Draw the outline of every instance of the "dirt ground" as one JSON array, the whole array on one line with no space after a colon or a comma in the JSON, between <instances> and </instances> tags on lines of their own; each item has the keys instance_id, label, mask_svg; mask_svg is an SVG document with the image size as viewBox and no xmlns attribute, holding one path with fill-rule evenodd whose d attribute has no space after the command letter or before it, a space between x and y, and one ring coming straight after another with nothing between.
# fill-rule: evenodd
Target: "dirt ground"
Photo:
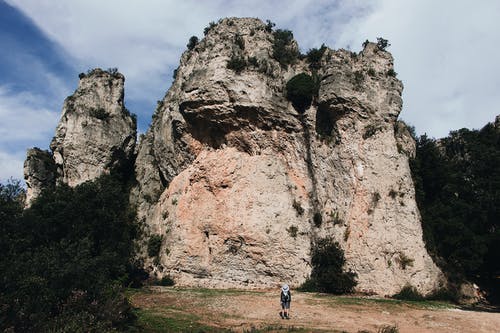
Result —
<instances>
[{"instance_id":1,"label":"dirt ground","mask_svg":"<svg viewBox=\"0 0 500 333\"><path fill-rule=\"evenodd\" d=\"M448 304L433 302L410 302L362 297L333 296L310 293L292 292L291 320L281 319L279 315L279 290L255 291L241 291L173 288L165 287L152 287L148 289L133 293L130 298L133 305L143 310L154 311L168 317L189 316L210 327L223 328L238 332L257 330L273 331L273 327L282 329L291 328L307 332L376 332L385 326L397 326L400 332L462 332L500 332L500 313L471 311L462 310Z\"/></svg>"}]
</instances>

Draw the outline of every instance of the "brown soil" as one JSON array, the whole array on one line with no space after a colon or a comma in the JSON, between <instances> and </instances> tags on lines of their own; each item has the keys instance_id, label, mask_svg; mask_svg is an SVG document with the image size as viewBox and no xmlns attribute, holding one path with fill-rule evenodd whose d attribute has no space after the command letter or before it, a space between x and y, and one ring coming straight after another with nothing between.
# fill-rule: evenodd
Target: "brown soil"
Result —
<instances>
[{"instance_id":1,"label":"brown soil","mask_svg":"<svg viewBox=\"0 0 500 333\"><path fill-rule=\"evenodd\" d=\"M307 332L357 332L361 331L376 332L385 326L397 326L400 332L475 332L500 332L500 313L465 311L448 304L432 302L409 302L361 297L331 296L310 293L292 292L291 320L280 319L279 289L274 291L245 291L184 289L163 287L153 287L149 289L134 293L129 297L134 306L144 310L160 310L165 316L188 315L207 326L230 329L236 332L240 332L254 328L272 331L271 327L278 328L301 328Z\"/></svg>"}]
</instances>

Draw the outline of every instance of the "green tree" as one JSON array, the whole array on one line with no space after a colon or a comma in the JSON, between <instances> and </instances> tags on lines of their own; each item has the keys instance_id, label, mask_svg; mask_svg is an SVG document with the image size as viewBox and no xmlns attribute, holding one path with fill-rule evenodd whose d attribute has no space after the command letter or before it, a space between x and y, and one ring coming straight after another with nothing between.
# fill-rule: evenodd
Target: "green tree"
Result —
<instances>
[{"instance_id":1,"label":"green tree","mask_svg":"<svg viewBox=\"0 0 500 333\"><path fill-rule=\"evenodd\" d=\"M317 241L312 247L311 263L313 268L309 279L305 282L301 288L306 291L316 291L328 293L339 294L348 293L352 292L357 283L356 280L357 275L351 271L345 272L343 268L345 264L344 252L340 247L338 243L329 238L324 238Z\"/></svg>"},{"instance_id":2,"label":"green tree","mask_svg":"<svg viewBox=\"0 0 500 333\"><path fill-rule=\"evenodd\" d=\"M197 36L191 36L187 45L188 50L193 50L197 44L198 44L199 40Z\"/></svg>"},{"instance_id":3,"label":"green tree","mask_svg":"<svg viewBox=\"0 0 500 333\"><path fill-rule=\"evenodd\" d=\"M69 332L75 327L88 327L82 331L104 331L130 324L133 320L131 309L124 297L120 293L120 287L126 283L131 270L132 242L135 232L133 211L129 209L127 189L122 180L112 176L104 176L92 182L87 182L74 188L60 186L52 191L45 191L28 209L21 213L21 205L15 206L15 201L3 200L0 211L8 213L0 221L0 229L7 232L0 234L0 243L3 251L0 257L0 330L10 329L21 332L51 331L63 323Z\"/></svg>"},{"instance_id":4,"label":"green tree","mask_svg":"<svg viewBox=\"0 0 500 333\"><path fill-rule=\"evenodd\" d=\"M453 281L458 282L464 279L471 280L489 289L493 298L498 297L498 283L494 283L495 279L500 273L500 218L500 131L490 124L479 130L462 130L451 132L449 136L438 141L423 135L417 141L416 157L411 163L412 174L415 182L417 203L421 212L425 242L429 251Z\"/></svg>"},{"instance_id":5,"label":"green tree","mask_svg":"<svg viewBox=\"0 0 500 333\"><path fill-rule=\"evenodd\" d=\"M298 111L303 112L311 105L314 96L316 96L318 91L318 85L317 81L311 76L305 73L301 73L291 78L288 82L286 86L287 94L287 98L291 101L293 105Z\"/></svg>"},{"instance_id":6,"label":"green tree","mask_svg":"<svg viewBox=\"0 0 500 333\"><path fill-rule=\"evenodd\" d=\"M292 44L293 38L293 33L289 30L278 29L273 32L274 39L273 46L273 58L279 62L281 66L285 68L289 65L294 63L297 59L299 54Z\"/></svg>"}]
</instances>

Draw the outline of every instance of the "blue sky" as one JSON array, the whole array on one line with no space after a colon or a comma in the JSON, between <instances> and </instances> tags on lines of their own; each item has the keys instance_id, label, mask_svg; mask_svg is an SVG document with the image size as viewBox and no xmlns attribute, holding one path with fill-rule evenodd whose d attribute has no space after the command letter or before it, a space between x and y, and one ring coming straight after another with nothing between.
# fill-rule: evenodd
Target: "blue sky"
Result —
<instances>
[{"instance_id":1,"label":"blue sky","mask_svg":"<svg viewBox=\"0 0 500 333\"><path fill-rule=\"evenodd\" d=\"M203 29L211 21L230 16L257 17L275 22L278 27L292 30L303 52L324 43L332 48L348 48L358 52L364 39L376 40L379 35L387 38L392 45L389 49L395 57L395 69L405 86L402 119L415 126L419 134L426 133L434 137L444 137L449 131L464 127L479 128L499 114L500 69L497 63L500 58L500 1L492 0L473 1L457 0L250 0L246 1L226 0L197 1L149 0L140 1L102 0L0 0L0 123L0 181L13 177L22 179L22 166L27 148L35 146L47 149L60 116L63 100L76 89L79 73L95 67L117 67L126 77L125 99L128 109L137 114L140 133L146 131L157 100L161 100L171 84L173 72L190 36L203 36Z\"/></svg>"}]
</instances>

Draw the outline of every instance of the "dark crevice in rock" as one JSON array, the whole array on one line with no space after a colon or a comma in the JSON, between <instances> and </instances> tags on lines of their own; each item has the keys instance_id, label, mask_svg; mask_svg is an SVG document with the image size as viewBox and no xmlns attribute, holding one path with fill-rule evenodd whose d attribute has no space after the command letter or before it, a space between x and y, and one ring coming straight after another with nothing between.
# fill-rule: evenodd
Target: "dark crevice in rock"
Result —
<instances>
[{"instance_id":1,"label":"dark crevice in rock","mask_svg":"<svg viewBox=\"0 0 500 333\"><path fill-rule=\"evenodd\" d=\"M312 207L313 212L313 216L320 214L318 194L317 187L317 181L315 172L312 160L311 135L307 122L305 114L300 114L299 118L301 123L303 127L303 137L306 150L306 163L309 177L312 185L311 194L309 198L310 202L310 207Z\"/></svg>"}]
</instances>

